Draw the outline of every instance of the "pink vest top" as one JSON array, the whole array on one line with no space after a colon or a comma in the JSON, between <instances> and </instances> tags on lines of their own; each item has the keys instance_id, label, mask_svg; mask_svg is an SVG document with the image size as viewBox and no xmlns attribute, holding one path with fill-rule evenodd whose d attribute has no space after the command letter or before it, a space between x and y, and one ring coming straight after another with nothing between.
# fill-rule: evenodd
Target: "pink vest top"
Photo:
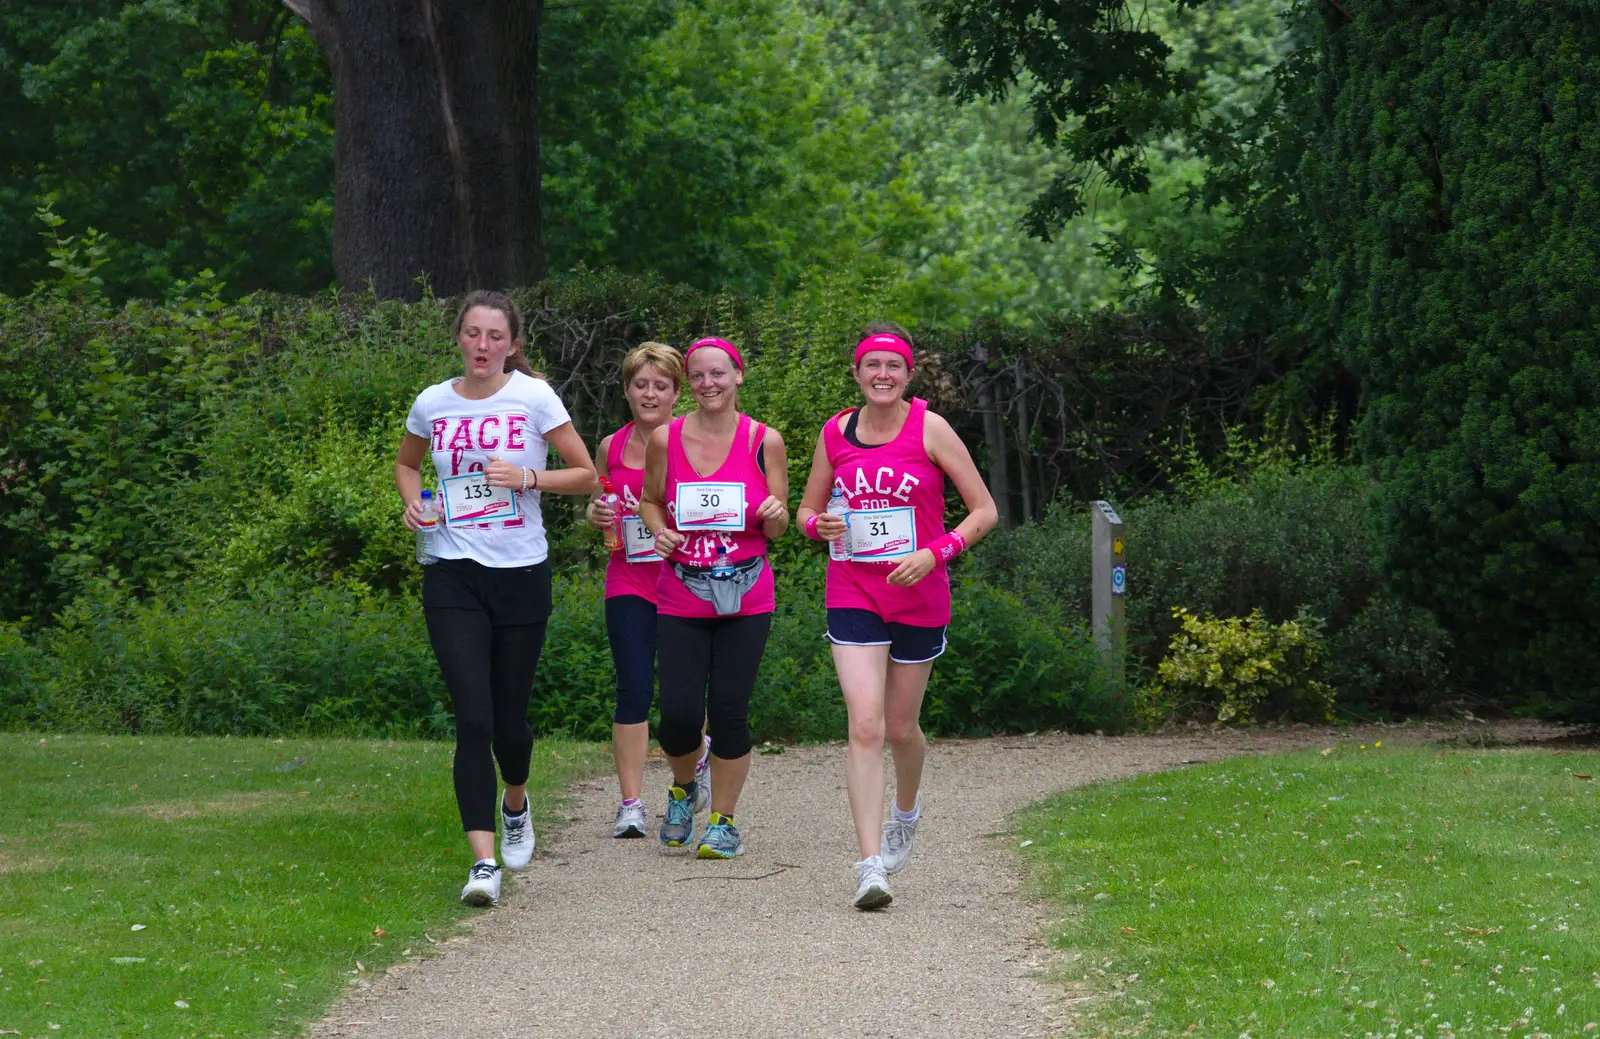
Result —
<instances>
[{"instance_id":1,"label":"pink vest top","mask_svg":"<svg viewBox=\"0 0 1600 1039\"><path fill-rule=\"evenodd\" d=\"M928 628L949 624L951 596L948 572L942 561L918 585L904 587L887 584L887 576L899 560L944 535L944 472L929 460L923 439L927 401L915 397L902 429L891 442L863 448L849 442L838 427L849 410L832 417L824 428L824 448L834 471L834 487L842 490L852 510L850 535L855 551L850 561L829 560L825 604L830 608L867 609L887 621Z\"/></svg>"},{"instance_id":2,"label":"pink vest top","mask_svg":"<svg viewBox=\"0 0 1600 1039\"><path fill-rule=\"evenodd\" d=\"M637 535L620 549L611 553L605 576L605 599L633 594L655 604L662 562L653 551L653 539L647 541ZM612 435L607 451L607 467L610 481L623 502L627 518L623 524L624 534L634 534L643 529L639 508L645 470L626 466L624 462L625 448L633 432L633 423L629 422ZM636 561L629 562L626 557L630 545Z\"/></svg>"},{"instance_id":3,"label":"pink vest top","mask_svg":"<svg viewBox=\"0 0 1600 1039\"><path fill-rule=\"evenodd\" d=\"M661 569L657 600L660 614L696 618L717 616L714 606L684 587L672 564L709 568L715 563L719 546L727 548L730 563L767 554L768 541L753 514L771 492L755 458L767 428L741 414L727 457L715 472L702 476L692 466L682 444L683 417L673 419L669 427L667 465L664 492L666 511L674 528L687 535L687 539ZM743 595L737 617L774 612L774 582L770 565L764 565L758 581Z\"/></svg>"}]
</instances>

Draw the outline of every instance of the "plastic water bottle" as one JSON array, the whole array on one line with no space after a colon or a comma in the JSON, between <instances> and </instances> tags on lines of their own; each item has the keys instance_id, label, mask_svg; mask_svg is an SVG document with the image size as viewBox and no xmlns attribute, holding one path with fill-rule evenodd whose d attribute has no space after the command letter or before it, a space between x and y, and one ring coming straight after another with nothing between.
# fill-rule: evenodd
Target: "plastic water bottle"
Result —
<instances>
[{"instance_id":1,"label":"plastic water bottle","mask_svg":"<svg viewBox=\"0 0 1600 1039\"><path fill-rule=\"evenodd\" d=\"M734 568L729 556L727 548L723 546L719 546L711 572L713 578L722 579L730 577L734 574Z\"/></svg>"},{"instance_id":2,"label":"plastic water bottle","mask_svg":"<svg viewBox=\"0 0 1600 1039\"><path fill-rule=\"evenodd\" d=\"M419 521L419 529L416 533L416 553L419 564L427 565L436 562L438 558L433 549L433 538L438 525L439 514L432 490L424 488L421 492L421 511Z\"/></svg>"},{"instance_id":3,"label":"plastic water bottle","mask_svg":"<svg viewBox=\"0 0 1600 1039\"><path fill-rule=\"evenodd\" d=\"M849 529L851 508L842 490L835 485L826 507L826 514L839 516L845 523L846 527L845 533L837 540L829 542L829 554L831 560L848 561L852 556L850 543L851 533Z\"/></svg>"},{"instance_id":4,"label":"plastic water bottle","mask_svg":"<svg viewBox=\"0 0 1600 1039\"><path fill-rule=\"evenodd\" d=\"M598 478L603 492L598 500L609 509L612 517L612 523L602 530L605 549L613 552L622 548L622 537L620 530L623 517L623 505L621 497L617 494L608 477L602 476Z\"/></svg>"}]
</instances>

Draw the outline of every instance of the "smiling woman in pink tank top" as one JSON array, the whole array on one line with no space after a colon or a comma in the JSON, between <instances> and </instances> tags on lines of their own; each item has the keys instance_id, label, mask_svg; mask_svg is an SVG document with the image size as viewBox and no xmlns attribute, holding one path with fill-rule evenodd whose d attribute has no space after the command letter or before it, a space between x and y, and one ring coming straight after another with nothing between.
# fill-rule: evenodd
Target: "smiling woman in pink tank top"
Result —
<instances>
[{"instance_id":1,"label":"smiling woman in pink tank top","mask_svg":"<svg viewBox=\"0 0 1600 1039\"><path fill-rule=\"evenodd\" d=\"M950 425L919 398L903 399L914 366L910 338L900 326L885 322L867 327L855 351L854 374L865 404L832 417L818 436L811 472L796 517L808 536L832 545L826 592L829 639L848 714L847 786L861 854L854 903L860 909L879 909L891 901L887 877L906 865L920 814L920 784L927 745L918 719L933 660L943 652L952 599L947 562L986 534L998 520L996 506L967 449ZM888 740L896 772L896 799L889 821L883 822L883 746ZM945 531L944 488L948 477L969 511L956 529ZM849 519L825 510L842 497Z\"/></svg>"},{"instance_id":2,"label":"smiling woman in pink tank top","mask_svg":"<svg viewBox=\"0 0 1600 1039\"><path fill-rule=\"evenodd\" d=\"M614 838L643 838L646 834L646 812L643 800L643 771L648 749L648 715L655 693L657 598L663 561L655 551L655 533L646 525L640 512L647 446L653 433L669 421L683 383L683 357L673 346L647 341L626 354L622 367L624 391L633 419L600 442L596 455L598 473L607 478L621 502L621 516L614 516L598 492L587 508L587 520L598 529L616 531L621 546L611 552L605 575L605 619L616 679L612 748L621 796L613 826ZM710 797L704 752L697 770L702 802Z\"/></svg>"},{"instance_id":3,"label":"smiling woman in pink tank top","mask_svg":"<svg viewBox=\"0 0 1600 1039\"><path fill-rule=\"evenodd\" d=\"M673 778L659 840L668 847L696 846L699 858L731 858L744 852L733 815L748 772L751 748L748 709L775 607L773 575L767 561L767 544L788 530L786 451L781 435L737 410L737 396L745 368L738 349L723 339L698 340L685 351L686 371L697 409L652 433L647 452L642 508L645 523L656 532L656 550L665 561L658 586L657 652L660 696L660 745L672 764ZM700 748L702 718L710 735L711 814L697 844L695 758Z\"/></svg>"}]
</instances>

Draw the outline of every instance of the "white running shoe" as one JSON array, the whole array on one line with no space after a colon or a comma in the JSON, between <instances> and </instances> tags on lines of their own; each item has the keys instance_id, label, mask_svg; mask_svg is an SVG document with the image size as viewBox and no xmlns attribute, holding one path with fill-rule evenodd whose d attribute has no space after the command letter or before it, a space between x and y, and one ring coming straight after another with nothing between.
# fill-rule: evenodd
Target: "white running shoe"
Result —
<instances>
[{"instance_id":1,"label":"white running shoe","mask_svg":"<svg viewBox=\"0 0 1600 1039\"><path fill-rule=\"evenodd\" d=\"M646 831L646 814L642 802L632 805L620 804L616 815L613 838L644 838Z\"/></svg>"},{"instance_id":2,"label":"white running shoe","mask_svg":"<svg viewBox=\"0 0 1600 1039\"><path fill-rule=\"evenodd\" d=\"M858 875L858 887L853 900L854 907L863 910L876 910L887 906L892 900L882 856L873 856L855 864Z\"/></svg>"},{"instance_id":3,"label":"white running shoe","mask_svg":"<svg viewBox=\"0 0 1600 1039\"><path fill-rule=\"evenodd\" d=\"M476 906L498 905L501 885L501 868L490 860L476 863L471 869L468 882L462 890L461 901L466 904Z\"/></svg>"},{"instance_id":4,"label":"white running shoe","mask_svg":"<svg viewBox=\"0 0 1600 1039\"><path fill-rule=\"evenodd\" d=\"M708 810L711 802L711 774L709 764L709 740L705 744L706 749L701 759L697 762L695 776L697 787L695 803L695 810L697 814Z\"/></svg>"},{"instance_id":5,"label":"white running shoe","mask_svg":"<svg viewBox=\"0 0 1600 1039\"><path fill-rule=\"evenodd\" d=\"M884 823L881 836L882 858L886 874L894 874L906 867L914 842L918 820L904 821L896 819L891 812L889 819Z\"/></svg>"},{"instance_id":6,"label":"white running shoe","mask_svg":"<svg viewBox=\"0 0 1600 1039\"><path fill-rule=\"evenodd\" d=\"M527 799L521 813L514 816L506 813L503 800L501 804L502 835L500 848L501 860L506 869L517 871L527 868L534 854L536 840L531 821L531 799Z\"/></svg>"}]
</instances>

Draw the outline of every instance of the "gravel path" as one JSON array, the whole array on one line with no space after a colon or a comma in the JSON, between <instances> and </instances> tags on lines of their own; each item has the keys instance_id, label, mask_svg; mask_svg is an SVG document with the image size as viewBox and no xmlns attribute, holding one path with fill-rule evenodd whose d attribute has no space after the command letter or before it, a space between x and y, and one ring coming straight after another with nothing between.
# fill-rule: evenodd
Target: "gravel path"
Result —
<instances>
[{"instance_id":1,"label":"gravel path","mask_svg":"<svg viewBox=\"0 0 1600 1039\"><path fill-rule=\"evenodd\" d=\"M748 853L733 862L704 862L658 849L653 839L620 842L609 837L615 794L611 776L576 785L571 823L563 832L540 835L541 853L528 872L510 879L500 907L484 912L471 936L447 942L440 957L403 963L354 993L311 1031L316 1036L407 1037L631 1037L944 1037L1057 1035L1069 1027L1069 1014L1045 976L1051 954L1042 941L1047 908L1020 895L1020 866L1000 832L1016 809L1058 790L1189 763L1344 739L1438 739L1442 730L1303 730L1109 738L1053 735L937 742L930 751L918 843L909 868L893 879L894 904L869 915L850 908L856 855L845 795L841 745L798 749L756 759L738 814ZM668 776L664 762L652 760L647 773L647 806L658 814ZM1502 740L1552 731L1525 724L1496 730Z\"/></svg>"}]
</instances>

